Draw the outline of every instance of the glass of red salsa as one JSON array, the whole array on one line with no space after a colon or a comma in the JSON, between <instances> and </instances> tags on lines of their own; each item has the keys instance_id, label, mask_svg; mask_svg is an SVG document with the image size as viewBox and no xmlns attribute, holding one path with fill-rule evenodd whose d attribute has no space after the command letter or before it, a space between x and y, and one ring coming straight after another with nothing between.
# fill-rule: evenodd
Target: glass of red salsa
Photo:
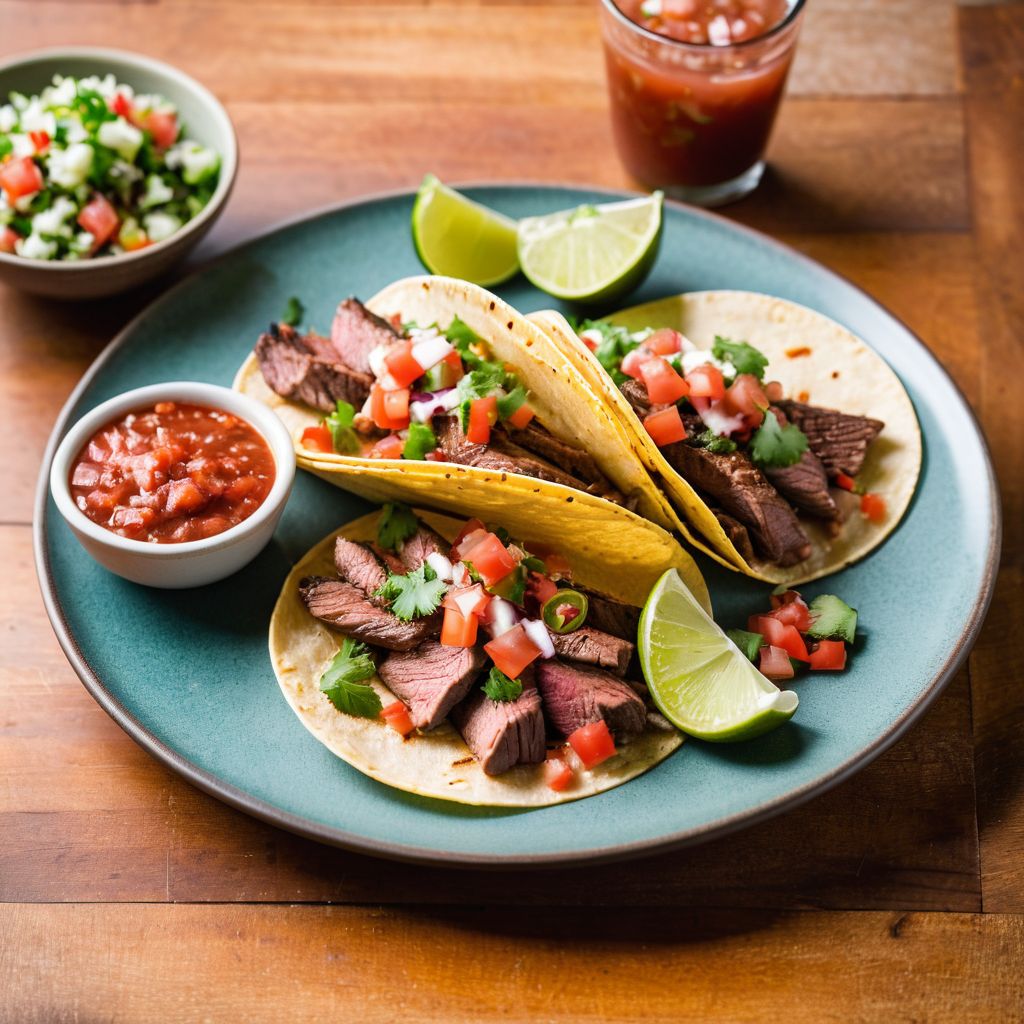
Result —
<instances>
[{"instance_id":1,"label":"glass of red salsa","mask_svg":"<svg viewBox=\"0 0 1024 1024\"><path fill-rule=\"evenodd\" d=\"M756 188L764 169L763 157L786 82L802 18L804 0L601 0L602 26L613 131L620 158L631 175L648 188L660 188L676 198L704 206L720 205L740 198Z\"/></svg>"}]
</instances>

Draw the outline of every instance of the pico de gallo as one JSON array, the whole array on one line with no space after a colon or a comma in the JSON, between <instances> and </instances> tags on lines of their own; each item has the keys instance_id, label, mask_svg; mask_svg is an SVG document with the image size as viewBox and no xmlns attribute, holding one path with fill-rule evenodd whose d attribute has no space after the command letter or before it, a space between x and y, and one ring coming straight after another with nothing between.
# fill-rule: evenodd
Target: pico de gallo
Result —
<instances>
[{"instance_id":1,"label":"pico de gallo","mask_svg":"<svg viewBox=\"0 0 1024 1024\"><path fill-rule=\"evenodd\" d=\"M162 96L138 94L112 75L77 78L55 74L51 85L31 97L14 91L0 107L0 251L36 260L74 261L135 251L170 237L207 205L216 187L220 171L220 155L186 136L175 106Z\"/></svg>"},{"instance_id":2,"label":"pico de gallo","mask_svg":"<svg viewBox=\"0 0 1024 1024\"><path fill-rule=\"evenodd\" d=\"M781 587L773 592L770 599L771 610L749 616L746 629L731 629L726 633L746 657L768 678L777 681L792 679L799 667L816 671L840 671L845 670L849 648L855 643L858 612L835 595L820 595L807 603L798 591Z\"/></svg>"},{"instance_id":3,"label":"pico de gallo","mask_svg":"<svg viewBox=\"0 0 1024 1024\"><path fill-rule=\"evenodd\" d=\"M444 330L437 325L423 327L394 318L392 322L402 339L373 349L368 356L374 382L362 407L357 411L351 403L339 400L336 409L315 426L304 429L301 443L315 452L422 461L447 461L435 429L435 417L455 417L464 438L472 444L488 445L493 427L499 423L516 430L525 428L534 418L527 392L507 366L492 360L484 342L457 316Z\"/></svg>"}]
</instances>

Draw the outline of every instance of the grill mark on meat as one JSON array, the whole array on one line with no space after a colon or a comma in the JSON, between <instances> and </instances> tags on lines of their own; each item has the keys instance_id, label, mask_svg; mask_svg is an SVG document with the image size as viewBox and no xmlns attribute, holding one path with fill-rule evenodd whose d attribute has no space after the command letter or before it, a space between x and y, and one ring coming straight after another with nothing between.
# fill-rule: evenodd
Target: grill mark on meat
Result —
<instances>
[{"instance_id":1,"label":"grill mark on meat","mask_svg":"<svg viewBox=\"0 0 1024 1024\"><path fill-rule=\"evenodd\" d=\"M431 553L441 553L447 555L450 546L438 533L421 523L416 532L404 541L400 547L399 554L404 567L404 572L414 571L420 567Z\"/></svg>"},{"instance_id":2,"label":"grill mark on meat","mask_svg":"<svg viewBox=\"0 0 1024 1024\"><path fill-rule=\"evenodd\" d=\"M486 660L482 650L475 648L456 648L442 645L435 640L428 640L412 651L391 653L378 667L378 674L384 684L408 706L411 720L416 728L427 731L437 727L446 719L451 709L465 697Z\"/></svg>"},{"instance_id":3,"label":"grill mark on meat","mask_svg":"<svg viewBox=\"0 0 1024 1024\"><path fill-rule=\"evenodd\" d=\"M351 297L341 302L337 309L332 325L331 340L341 360L348 366L365 374L372 374L369 360L369 353L380 345L388 346L401 339L401 335L385 320L369 311L358 299Z\"/></svg>"},{"instance_id":4,"label":"grill mark on meat","mask_svg":"<svg viewBox=\"0 0 1024 1024\"><path fill-rule=\"evenodd\" d=\"M551 633L551 637L556 654L571 661L602 667L622 677L625 673L636 646L629 641L585 625L570 633L564 634Z\"/></svg>"},{"instance_id":5,"label":"grill mark on meat","mask_svg":"<svg viewBox=\"0 0 1024 1024\"><path fill-rule=\"evenodd\" d=\"M525 428L515 430L511 435L512 442L558 467L568 473L590 485L596 485L606 491L612 488L590 453L556 437L533 419Z\"/></svg>"},{"instance_id":6,"label":"grill mark on meat","mask_svg":"<svg viewBox=\"0 0 1024 1024\"><path fill-rule=\"evenodd\" d=\"M784 467L764 467L763 471L767 479L791 504L815 517L828 520L837 520L840 513L829 491L828 478L823 464L813 452L809 449L803 452L798 463ZM783 427L790 422L781 410L773 406L771 411Z\"/></svg>"},{"instance_id":7,"label":"grill mark on meat","mask_svg":"<svg viewBox=\"0 0 1024 1024\"><path fill-rule=\"evenodd\" d=\"M264 379L272 390L283 397L303 403L322 411L333 411L338 400L347 401L358 409L368 398L373 379L368 373L358 372L341 363L328 340L314 334L300 335L290 325L272 324L269 331L259 336L255 351Z\"/></svg>"},{"instance_id":8,"label":"grill mark on meat","mask_svg":"<svg viewBox=\"0 0 1024 1024\"><path fill-rule=\"evenodd\" d=\"M299 586L300 596L310 613L325 623L358 640L391 650L407 652L438 632L438 621L436 617L405 622L371 603L358 588L341 580L314 576L301 579Z\"/></svg>"},{"instance_id":9,"label":"grill mark on meat","mask_svg":"<svg viewBox=\"0 0 1024 1024\"><path fill-rule=\"evenodd\" d=\"M580 590L588 597L588 612L585 624L592 628L628 641L636 641L641 609L594 592Z\"/></svg>"},{"instance_id":10,"label":"grill mark on meat","mask_svg":"<svg viewBox=\"0 0 1024 1024\"><path fill-rule=\"evenodd\" d=\"M386 581L387 573L375 553L365 546L342 537L338 537L335 544L334 563L340 577L357 588L374 604L380 606L384 604L383 599L374 596Z\"/></svg>"},{"instance_id":11,"label":"grill mark on meat","mask_svg":"<svg viewBox=\"0 0 1024 1024\"><path fill-rule=\"evenodd\" d=\"M855 477L862 467L868 447L884 427L884 423L878 420L794 401L782 401L777 404L788 418L800 428L807 437L810 449L820 460L829 476L834 476L840 472Z\"/></svg>"},{"instance_id":12,"label":"grill mark on meat","mask_svg":"<svg viewBox=\"0 0 1024 1024\"><path fill-rule=\"evenodd\" d=\"M603 720L618 741L627 740L643 732L646 722L646 710L642 700L626 682L600 669L567 664L555 658L538 663L536 671L537 686L544 701L545 712L554 729L564 736L568 736L582 726Z\"/></svg>"},{"instance_id":13,"label":"grill mark on meat","mask_svg":"<svg viewBox=\"0 0 1024 1024\"><path fill-rule=\"evenodd\" d=\"M534 764L543 762L546 756L545 729L540 696L536 688L524 688L522 694L513 702L494 702L479 688L474 688L466 699L451 710L450 719L487 775L499 775L518 764Z\"/></svg>"}]
</instances>

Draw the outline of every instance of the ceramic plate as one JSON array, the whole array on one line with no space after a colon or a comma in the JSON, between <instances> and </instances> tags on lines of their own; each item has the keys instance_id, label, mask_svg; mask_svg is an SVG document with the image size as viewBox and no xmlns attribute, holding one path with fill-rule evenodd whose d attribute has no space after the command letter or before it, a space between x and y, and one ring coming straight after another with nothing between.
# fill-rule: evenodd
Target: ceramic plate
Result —
<instances>
[{"instance_id":1,"label":"ceramic plate","mask_svg":"<svg viewBox=\"0 0 1024 1024\"><path fill-rule=\"evenodd\" d=\"M279 588L294 561L329 530L369 510L367 504L303 473L272 544L245 571L220 584L188 592L148 590L107 574L80 549L40 485L36 516L36 557L49 614L66 653L92 695L137 742L199 787L260 818L319 840L380 855L442 863L552 864L616 858L707 839L790 808L847 777L880 753L917 720L966 657L989 603L999 543L999 508L990 462L976 422L952 381L917 338L868 296L821 266L769 239L712 215L669 203L661 252L650 277L630 303L688 290L734 288L768 292L808 305L845 324L880 352L903 379L918 411L925 445L921 483L907 517L885 544L853 568L804 588L809 595L834 591L859 609L863 634L848 672L798 681L800 708L794 722L752 743L715 746L692 741L644 776L611 792L575 803L529 811L478 809L406 795L370 780L330 754L301 725L280 694L267 653L267 622ZM337 301L350 293L366 297L397 277L421 272L409 237L410 193L378 197L321 212L249 242L175 287L131 323L97 361L60 414L43 468L67 425L96 404L127 389L160 380L193 379L227 384L258 335L294 294L305 302L308 322L327 330ZM604 192L543 186L496 186L471 189L470 194L516 218L610 198ZM740 624L766 600L766 587L702 562L718 618L725 625ZM551 305L551 300L520 278L500 290L523 313Z\"/></svg>"}]
</instances>

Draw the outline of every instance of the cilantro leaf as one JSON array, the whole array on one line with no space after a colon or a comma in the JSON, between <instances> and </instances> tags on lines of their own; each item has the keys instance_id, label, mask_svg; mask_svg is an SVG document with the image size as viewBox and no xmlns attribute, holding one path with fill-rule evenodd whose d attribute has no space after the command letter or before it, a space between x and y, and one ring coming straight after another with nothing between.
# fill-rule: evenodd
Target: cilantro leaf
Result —
<instances>
[{"instance_id":1,"label":"cilantro leaf","mask_svg":"<svg viewBox=\"0 0 1024 1024\"><path fill-rule=\"evenodd\" d=\"M517 412L526 401L529 394L522 385L517 385L512 391L498 399L497 408L499 419L506 420Z\"/></svg>"},{"instance_id":2,"label":"cilantro leaf","mask_svg":"<svg viewBox=\"0 0 1024 1024\"><path fill-rule=\"evenodd\" d=\"M388 502L384 505L378 527L378 545L387 550L397 550L398 545L414 534L418 528L418 521L409 507L405 504Z\"/></svg>"},{"instance_id":3,"label":"cilantro leaf","mask_svg":"<svg viewBox=\"0 0 1024 1024\"><path fill-rule=\"evenodd\" d=\"M385 584L374 594L390 602L390 610L398 618L403 621L432 614L438 607L449 586L443 581L438 579L436 573L429 564L424 563L416 570L406 575L389 574Z\"/></svg>"},{"instance_id":4,"label":"cilantro leaf","mask_svg":"<svg viewBox=\"0 0 1024 1024\"><path fill-rule=\"evenodd\" d=\"M730 362L735 368L738 374L750 374L762 380L769 361L758 349L743 341L736 342L726 338L716 335L711 354L717 359Z\"/></svg>"},{"instance_id":5,"label":"cilantro leaf","mask_svg":"<svg viewBox=\"0 0 1024 1024\"><path fill-rule=\"evenodd\" d=\"M736 443L730 438L719 435L709 429L707 429L691 438L693 444L717 454L727 454L736 451L737 447Z\"/></svg>"},{"instance_id":6,"label":"cilantro leaf","mask_svg":"<svg viewBox=\"0 0 1024 1024\"><path fill-rule=\"evenodd\" d=\"M623 383L628 378L618 369L624 357L639 346L640 342L634 339L631 333L624 327L601 321L584 320L579 324L578 331L591 330L599 332L602 338L593 354L617 384Z\"/></svg>"},{"instance_id":7,"label":"cilantro leaf","mask_svg":"<svg viewBox=\"0 0 1024 1024\"><path fill-rule=\"evenodd\" d=\"M515 700L522 694L523 688L522 683L518 680L510 678L494 665L481 688L486 695L494 702L510 702Z\"/></svg>"},{"instance_id":8,"label":"cilantro leaf","mask_svg":"<svg viewBox=\"0 0 1024 1024\"><path fill-rule=\"evenodd\" d=\"M474 350L473 345L478 349L482 347L483 343L479 336L463 321L456 315L447 329L442 332L459 353L466 368L471 371L499 367L499 364L491 362Z\"/></svg>"},{"instance_id":9,"label":"cilantro leaf","mask_svg":"<svg viewBox=\"0 0 1024 1024\"><path fill-rule=\"evenodd\" d=\"M305 314L305 309L301 301L295 296L291 296L287 301L284 311L281 318L281 322L289 326L295 327L299 325Z\"/></svg>"},{"instance_id":10,"label":"cilantro leaf","mask_svg":"<svg viewBox=\"0 0 1024 1024\"><path fill-rule=\"evenodd\" d=\"M326 417L325 423L331 433L333 446L336 452L343 454L358 454L361 450L361 446L353 427L355 408L349 403L338 399L335 411Z\"/></svg>"},{"instance_id":11,"label":"cilantro leaf","mask_svg":"<svg viewBox=\"0 0 1024 1024\"><path fill-rule=\"evenodd\" d=\"M461 401L485 397L504 385L506 374L503 366L495 363L485 363L479 368L473 370L461 378L456 385L456 391Z\"/></svg>"},{"instance_id":12,"label":"cilantro leaf","mask_svg":"<svg viewBox=\"0 0 1024 1024\"><path fill-rule=\"evenodd\" d=\"M403 448L403 458L410 460L422 461L427 453L437 448L436 434L428 423L412 422L408 429L408 435Z\"/></svg>"},{"instance_id":13,"label":"cilantro leaf","mask_svg":"<svg viewBox=\"0 0 1024 1024\"><path fill-rule=\"evenodd\" d=\"M808 439L799 428L792 424L781 425L775 415L769 409L764 409L765 417L761 426L754 435L750 447L750 453L754 462L760 466L775 467L785 467L797 463L808 447Z\"/></svg>"},{"instance_id":14,"label":"cilantro leaf","mask_svg":"<svg viewBox=\"0 0 1024 1024\"><path fill-rule=\"evenodd\" d=\"M360 717L373 718L378 716L382 706L379 696L372 687L362 681L371 677L375 672L374 662L368 648L361 643L346 637L341 648L321 677L319 686L339 711Z\"/></svg>"}]
</instances>

